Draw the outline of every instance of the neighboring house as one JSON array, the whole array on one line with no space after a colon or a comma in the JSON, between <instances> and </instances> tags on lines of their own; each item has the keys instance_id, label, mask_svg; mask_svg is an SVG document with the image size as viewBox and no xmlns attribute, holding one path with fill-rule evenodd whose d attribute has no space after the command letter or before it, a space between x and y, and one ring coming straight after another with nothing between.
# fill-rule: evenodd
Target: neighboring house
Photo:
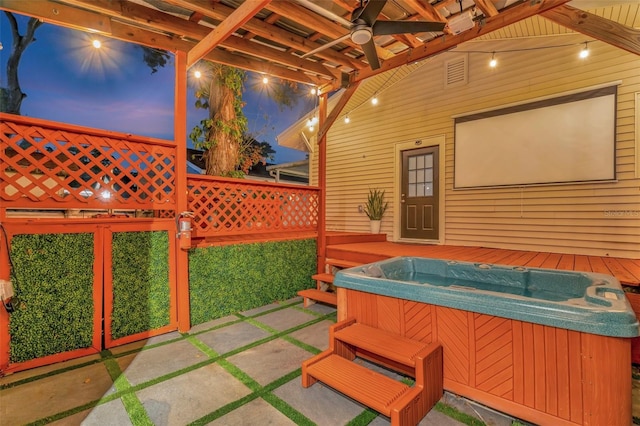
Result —
<instances>
[{"instance_id":1,"label":"neighboring house","mask_svg":"<svg viewBox=\"0 0 640 426\"><path fill-rule=\"evenodd\" d=\"M381 225L388 240L637 258L640 251L640 57L600 41L573 32L536 16L463 44L450 51L367 79L360 85L327 133L326 190L326 229L331 230L368 232L370 224L358 206L364 205L369 188L384 189L390 207ZM482 115L471 116L479 126L465 127L464 120L470 115L543 100L557 104L558 111L515 124L513 110L499 112L492 120L482 121ZM635 28L640 27L640 7L637 3L591 9L590 12ZM596 96L594 102L605 100L604 112L595 114L569 98L557 103L558 97L604 87L614 87L618 95ZM279 144L291 147L316 146L315 134L305 129L305 118L278 136ZM554 145L529 140L531 134L550 129L553 137L567 128L590 129L585 135L556 142L566 148L556 150ZM311 184L317 184L317 150L311 149ZM611 123L602 133L592 131L590 126L604 118ZM534 163L532 181L518 175L523 167ZM426 192L425 197L409 197L416 187ZM591 54L586 59L577 55L586 45ZM495 69L488 66L493 55L499 61ZM553 173L559 170L567 172L559 181ZM485 136L482 125L488 126L494 135ZM380 102L374 106L369 100L376 95ZM512 145L499 140L508 135ZM456 146L464 146L466 151L456 153ZM609 109L605 99L613 100Z\"/></svg>"},{"instance_id":2,"label":"neighboring house","mask_svg":"<svg viewBox=\"0 0 640 426\"><path fill-rule=\"evenodd\" d=\"M247 175L245 179L269 182L274 182L309 185L309 160L302 160L302 161L278 164L264 163L259 163L251 167ZM205 168L205 163L202 156L203 152L199 150L191 149L187 149L187 172L193 174L204 174Z\"/></svg>"}]
</instances>

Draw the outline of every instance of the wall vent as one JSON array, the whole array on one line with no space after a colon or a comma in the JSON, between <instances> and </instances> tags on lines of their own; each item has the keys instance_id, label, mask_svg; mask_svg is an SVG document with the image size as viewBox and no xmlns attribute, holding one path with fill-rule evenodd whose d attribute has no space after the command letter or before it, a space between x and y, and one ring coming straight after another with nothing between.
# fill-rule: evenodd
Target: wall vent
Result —
<instances>
[{"instance_id":1,"label":"wall vent","mask_svg":"<svg viewBox=\"0 0 640 426\"><path fill-rule=\"evenodd\" d=\"M467 84L468 80L468 54L463 54L445 62L445 69L444 84L445 88L453 87Z\"/></svg>"}]
</instances>

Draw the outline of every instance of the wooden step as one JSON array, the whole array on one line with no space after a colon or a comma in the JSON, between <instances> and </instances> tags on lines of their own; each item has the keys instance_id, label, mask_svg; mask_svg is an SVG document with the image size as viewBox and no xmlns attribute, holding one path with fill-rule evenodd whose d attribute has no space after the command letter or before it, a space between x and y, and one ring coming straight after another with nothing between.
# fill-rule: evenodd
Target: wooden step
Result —
<instances>
[{"instance_id":1,"label":"wooden step","mask_svg":"<svg viewBox=\"0 0 640 426\"><path fill-rule=\"evenodd\" d=\"M414 369L416 355L430 344L411 339L385 330L372 327L359 323L355 323L347 327L341 329L334 332L334 338L338 340L370 353L383 357Z\"/></svg>"},{"instance_id":2,"label":"wooden step","mask_svg":"<svg viewBox=\"0 0 640 426\"><path fill-rule=\"evenodd\" d=\"M324 260L326 264L334 266L340 268L350 268L362 265L361 263L342 259L338 259L328 258Z\"/></svg>"},{"instance_id":3,"label":"wooden step","mask_svg":"<svg viewBox=\"0 0 640 426\"><path fill-rule=\"evenodd\" d=\"M391 405L406 392L411 389L409 386L350 361L337 355L331 355L305 368L306 374L363 404L389 417L391 416Z\"/></svg>"},{"instance_id":4,"label":"wooden step","mask_svg":"<svg viewBox=\"0 0 640 426\"><path fill-rule=\"evenodd\" d=\"M337 306L337 298L336 294L316 289L308 289L297 292L298 295L304 298L303 306L307 307L315 301L322 302L333 306Z\"/></svg>"},{"instance_id":5,"label":"wooden step","mask_svg":"<svg viewBox=\"0 0 640 426\"><path fill-rule=\"evenodd\" d=\"M327 273L319 273L321 274L316 274L312 276L313 281L314 280L319 281L327 283L333 283L334 279L334 275Z\"/></svg>"}]
</instances>

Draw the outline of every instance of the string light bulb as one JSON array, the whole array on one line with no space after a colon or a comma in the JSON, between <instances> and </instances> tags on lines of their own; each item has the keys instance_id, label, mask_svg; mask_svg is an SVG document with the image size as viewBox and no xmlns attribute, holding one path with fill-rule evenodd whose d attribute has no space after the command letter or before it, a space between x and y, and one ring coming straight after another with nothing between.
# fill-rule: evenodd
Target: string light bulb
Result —
<instances>
[{"instance_id":1,"label":"string light bulb","mask_svg":"<svg viewBox=\"0 0 640 426\"><path fill-rule=\"evenodd\" d=\"M495 57L495 52L493 52L491 59L489 63L489 65L491 68L495 68L497 65L497 61Z\"/></svg>"},{"instance_id":2,"label":"string light bulb","mask_svg":"<svg viewBox=\"0 0 640 426\"><path fill-rule=\"evenodd\" d=\"M378 104L378 100L377 95L374 94L374 95L371 100L372 105L376 105Z\"/></svg>"},{"instance_id":3,"label":"string light bulb","mask_svg":"<svg viewBox=\"0 0 640 426\"><path fill-rule=\"evenodd\" d=\"M347 124L350 122L350 119L348 115L345 115L344 119L344 123Z\"/></svg>"},{"instance_id":4,"label":"string light bulb","mask_svg":"<svg viewBox=\"0 0 640 426\"><path fill-rule=\"evenodd\" d=\"M266 85L267 84L269 83L269 80L267 76L263 76L262 81L262 83Z\"/></svg>"},{"instance_id":5,"label":"string light bulb","mask_svg":"<svg viewBox=\"0 0 640 426\"><path fill-rule=\"evenodd\" d=\"M95 39L92 42L92 46L97 49L99 49L101 46L101 42L99 40Z\"/></svg>"},{"instance_id":6,"label":"string light bulb","mask_svg":"<svg viewBox=\"0 0 640 426\"><path fill-rule=\"evenodd\" d=\"M194 77L198 79L202 77L202 75L201 71L197 70L193 73Z\"/></svg>"},{"instance_id":7,"label":"string light bulb","mask_svg":"<svg viewBox=\"0 0 640 426\"><path fill-rule=\"evenodd\" d=\"M310 91L311 95L316 95L317 91L315 87L312 87Z\"/></svg>"},{"instance_id":8,"label":"string light bulb","mask_svg":"<svg viewBox=\"0 0 640 426\"><path fill-rule=\"evenodd\" d=\"M589 55L588 43L586 41L584 47L580 52L579 57L583 59L588 57Z\"/></svg>"}]
</instances>

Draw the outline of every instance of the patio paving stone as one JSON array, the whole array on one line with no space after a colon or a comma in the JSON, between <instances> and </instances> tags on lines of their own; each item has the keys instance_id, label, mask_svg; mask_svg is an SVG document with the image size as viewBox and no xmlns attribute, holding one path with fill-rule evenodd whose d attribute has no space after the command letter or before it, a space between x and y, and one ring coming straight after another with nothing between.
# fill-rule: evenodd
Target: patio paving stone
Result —
<instances>
[{"instance_id":1,"label":"patio paving stone","mask_svg":"<svg viewBox=\"0 0 640 426\"><path fill-rule=\"evenodd\" d=\"M172 340L179 339L182 337L180 333L176 331L153 337L139 341L124 345L116 347L110 349L111 353L115 354L115 355L124 353L130 351L140 349L144 347L154 345L160 343L167 342Z\"/></svg>"},{"instance_id":2,"label":"patio paving stone","mask_svg":"<svg viewBox=\"0 0 640 426\"><path fill-rule=\"evenodd\" d=\"M295 423L260 397L223 416L208 424L208 425L225 426L254 426L258 425L263 426L273 425L276 426L295 425Z\"/></svg>"},{"instance_id":3,"label":"patio paving stone","mask_svg":"<svg viewBox=\"0 0 640 426\"><path fill-rule=\"evenodd\" d=\"M339 393L319 382L308 388L303 388L301 382L301 378L299 377L274 390L273 393L314 422L319 426L329 426L344 425L365 410L366 407Z\"/></svg>"},{"instance_id":4,"label":"patio paving stone","mask_svg":"<svg viewBox=\"0 0 640 426\"><path fill-rule=\"evenodd\" d=\"M304 309L306 309L315 312L319 314L324 315L337 311L337 309L333 306L321 303L315 303Z\"/></svg>"},{"instance_id":5,"label":"patio paving stone","mask_svg":"<svg viewBox=\"0 0 640 426\"><path fill-rule=\"evenodd\" d=\"M317 317L311 314L292 308L288 308L267 314L254 318L257 321L279 331L283 331L316 319Z\"/></svg>"},{"instance_id":6,"label":"patio paving stone","mask_svg":"<svg viewBox=\"0 0 640 426\"><path fill-rule=\"evenodd\" d=\"M323 350L329 348L329 327L335 323L331 321L326 320L301 329L289 334L292 337L300 341L310 345L318 349Z\"/></svg>"},{"instance_id":7,"label":"patio paving stone","mask_svg":"<svg viewBox=\"0 0 640 426\"><path fill-rule=\"evenodd\" d=\"M238 320L239 318L234 315L230 315L224 317L193 326L188 333L192 335L224 324Z\"/></svg>"},{"instance_id":8,"label":"patio paving stone","mask_svg":"<svg viewBox=\"0 0 640 426\"><path fill-rule=\"evenodd\" d=\"M78 425L87 426L99 426L110 425L127 426L132 425L128 414L121 400L117 399L92 408L49 424L52 426L74 426Z\"/></svg>"},{"instance_id":9,"label":"patio paving stone","mask_svg":"<svg viewBox=\"0 0 640 426\"><path fill-rule=\"evenodd\" d=\"M125 376L132 385L136 385L164 375L190 366L207 359L207 355L185 340L184 340L121 357L117 359L119 365Z\"/></svg>"},{"instance_id":10,"label":"patio paving stone","mask_svg":"<svg viewBox=\"0 0 640 426\"><path fill-rule=\"evenodd\" d=\"M236 349L250 344L271 335L268 332L247 322L241 322L197 335L196 338L200 340L219 354L224 354Z\"/></svg>"},{"instance_id":11,"label":"patio paving stone","mask_svg":"<svg viewBox=\"0 0 640 426\"><path fill-rule=\"evenodd\" d=\"M30 378L36 377L42 375L55 371L90 362L102 359L99 354L94 354L75 359L53 364L13 373L3 377L0 377L0 385L5 385Z\"/></svg>"},{"instance_id":12,"label":"patio paving stone","mask_svg":"<svg viewBox=\"0 0 640 426\"><path fill-rule=\"evenodd\" d=\"M261 313L271 310L279 308L281 308L280 304L276 302L270 304L242 312L240 314L248 317L252 317Z\"/></svg>"},{"instance_id":13,"label":"patio paving stone","mask_svg":"<svg viewBox=\"0 0 640 426\"><path fill-rule=\"evenodd\" d=\"M311 353L292 344L281 339L276 339L260 345L246 350L230 357L227 360L235 365L246 373L262 386L264 386L281 377L301 367L302 361L310 357Z\"/></svg>"},{"instance_id":14,"label":"patio paving stone","mask_svg":"<svg viewBox=\"0 0 640 426\"><path fill-rule=\"evenodd\" d=\"M11 425L25 424L99 399L104 395L113 391L112 385L113 383L103 363L98 363L47 377L12 388L4 389L0 392L0 417L2 424Z\"/></svg>"},{"instance_id":15,"label":"patio paving stone","mask_svg":"<svg viewBox=\"0 0 640 426\"><path fill-rule=\"evenodd\" d=\"M250 389L217 364L212 364L197 369L144 389L136 393L155 426L170 425L184 425L197 419L251 393Z\"/></svg>"}]
</instances>

